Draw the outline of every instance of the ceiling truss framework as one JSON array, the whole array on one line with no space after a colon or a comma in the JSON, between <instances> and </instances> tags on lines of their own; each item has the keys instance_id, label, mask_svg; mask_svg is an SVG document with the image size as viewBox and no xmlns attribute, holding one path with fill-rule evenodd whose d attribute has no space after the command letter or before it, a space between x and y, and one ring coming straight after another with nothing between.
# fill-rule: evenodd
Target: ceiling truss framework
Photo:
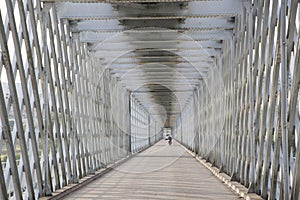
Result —
<instances>
[{"instance_id":1,"label":"ceiling truss framework","mask_svg":"<svg viewBox=\"0 0 300 200\"><path fill-rule=\"evenodd\" d=\"M134 2L130 4L120 1L105 3L86 1L71 2L43 1L47 3L55 3L58 17L69 21L71 34L78 34L81 42L88 42L89 50L98 60L99 67L109 69L112 75L117 77L128 90L133 93L143 106L148 110L156 104L163 106L167 113L180 113L187 101L192 96L196 86L204 82L205 77L215 66L220 54L223 40L230 38L236 25L234 17L241 13L243 5L240 1L234 2L228 0L222 1L164 2ZM172 127L178 115L171 114L168 118L165 127ZM181 93L175 92L177 88L191 92ZM147 90L149 93L134 93L140 90ZM155 91L166 91L161 93Z\"/></svg>"},{"instance_id":2,"label":"ceiling truss framework","mask_svg":"<svg viewBox=\"0 0 300 200\"><path fill-rule=\"evenodd\" d=\"M0 8L0 163L0 199L35 199L47 195L103 168L145 148L162 139L163 128L171 128L175 138L194 152L198 156L207 160L237 181L249 188L249 193L255 193L266 199L298 199L300 184L300 128L299 90L300 74L300 6L297 0L254 0L250 1L230 0L73 0L2 0Z\"/></svg>"}]
</instances>

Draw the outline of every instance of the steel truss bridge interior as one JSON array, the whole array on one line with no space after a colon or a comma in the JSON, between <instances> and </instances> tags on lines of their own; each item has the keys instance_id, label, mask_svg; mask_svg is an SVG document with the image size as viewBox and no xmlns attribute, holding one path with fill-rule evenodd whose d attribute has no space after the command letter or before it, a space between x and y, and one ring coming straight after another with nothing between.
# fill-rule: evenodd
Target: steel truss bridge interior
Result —
<instances>
[{"instance_id":1,"label":"steel truss bridge interior","mask_svg":"<svg viewBox=\"0 0 300 200\"><path fill-rule=\"evenodd\" d=\"M298 0L144 0L2 0L0 8L0 77L0 162L0 199L36 199L47 195L82 178L119 160L129 156L153 144L162 139L164 128L170 128L175 139L231 176L232 181L237 181L249 188L249 193L256 193L267 199L299 199L300 175L299 121L300 117L300 5Z\"/></svg>"}]
</instances>

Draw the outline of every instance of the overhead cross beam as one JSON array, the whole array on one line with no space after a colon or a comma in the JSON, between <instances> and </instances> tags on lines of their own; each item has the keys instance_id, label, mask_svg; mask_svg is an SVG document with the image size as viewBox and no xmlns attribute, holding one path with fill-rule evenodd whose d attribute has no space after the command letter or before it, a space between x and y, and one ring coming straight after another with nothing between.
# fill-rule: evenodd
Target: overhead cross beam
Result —
<instances>
[{"instance_id":1,"label":"overhead cross beam","mask_svg":"<svg viewBox=\"0 0 300 200\"><path fill-rule=\"evenodd\" d=\"M117 32L126 31L125 26L131 29L137 28L148 27L153 27L158 26L167 28L169 23L171 25L177 22L182 19L175 19L176 21L174 23L174 19L156 19L144 21L139 19L137 20L121 20L111 19L109 20L82 20L78 21L76 20L71 22L70 30L73 32L92 31L96 32L99 31L111 31L113 30ZM181 27L184 30L229 30L235 28L234 20L230 17L225 18L215 18L211 19L205 18L188 18L178 24L177 27ZM120 26L120 21L122 22L122 26ZM139 24L141 21L143 24ZM173 26L169 28L174 28Z\"/></svg>"},{"instance_id":2,"label":"overhead cross beam","mask_svg":"<svg viewBox=\"0 0 300 200\"><path fill-rule=\"evenodd\" d=\"M231 0L213 1L193 1L189 2L188 6L183 10L181 15L175 14L173 12L174 9L169 9L169 4L166 4L166 6L160 6L160 9L156 10L157 9L148 9L147 12L149 12L150 16L141 16L143 9L132 9L128 8L129 12L125 14L115 12L116 8L111 4L107 4L114 2L119 4L132 1L109 1L77 0L69 0L65 1L57 0L42 0L42 2L47 3L56 3L57 11L59 18L76 19L119 19L117 20L136 19L140 20L147 19L155 19L162 18L166 19L179 18L197 18L214 17L235 16L241 13L243 6L242 1ZM152 2L150 1L143 1L133 0L132 2L144 3L145 2ZM166 2L170 3L170 0L166 0ZM163 4L163 0L159 2ZM156 16L151 16L152 13ZM160 16L156 14L159 12Z\"/></svg>"}]
</instances>

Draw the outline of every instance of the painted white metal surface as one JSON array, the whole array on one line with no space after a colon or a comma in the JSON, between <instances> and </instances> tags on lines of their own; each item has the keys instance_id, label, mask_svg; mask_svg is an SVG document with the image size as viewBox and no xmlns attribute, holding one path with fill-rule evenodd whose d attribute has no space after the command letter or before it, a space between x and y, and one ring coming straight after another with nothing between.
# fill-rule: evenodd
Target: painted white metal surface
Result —
<instances>
[{"instance_id":1,"label":"painted white metal surface","mask_svg":"<svg viewBox=\"0 0 300 200\"><path fill-rule=\"evenodd\" d=\"M249 188L249 192L256 192L264 198L282 198L299 199L300 180L299 165L300 161L299 134L299 68L300 64L299 1L269 0L209 0L203 1L168 0L2 0L0 8L1 15L0 26L0 80L0 154L2 167L0 171L0 199L37 199L78 180L161 139L163 127L170 128L176 139L210 162ZM252 12L247 12L245 5L250 6ZM287 11L280 16L280 10Z\"/></svg>"}]
</instances>

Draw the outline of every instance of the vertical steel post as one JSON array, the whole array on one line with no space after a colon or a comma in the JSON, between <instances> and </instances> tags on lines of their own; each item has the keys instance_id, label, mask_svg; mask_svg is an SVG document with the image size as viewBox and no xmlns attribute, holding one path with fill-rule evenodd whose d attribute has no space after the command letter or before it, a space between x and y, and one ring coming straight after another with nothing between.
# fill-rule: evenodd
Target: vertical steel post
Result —
<instances>
[{"instance_id":1,"label":"vertical steel post","mask_svg":"<svg viewBox=\"0 0 300 200\"><path fill-rule=\"evenodd\" d=\"M282 145L283 161L282 165L283 173L283 196L284 200L288 200L289 196L289 174L288 170L289 166L288 161L288 135L286 130L287 126L286 110L287 104L287 97L286 99L287 94L286 89L287 91L287 83L286 85L287 77L287 70L286 49L286 0L282 0L281 2L280 19L281 23L280 30L280 35L281 57L281 85L280 83L281 89L281 121L282 141Z\"/></svg>"},{"instance_id":2,"label":"vertical steel post","mask_svg":"<svg viewBox=\"0 0 300 200\"><path fill-rule=\"evenodd\" d=\"M236 165L237 167L236 160L237 157L236 140L237 129L236 124L236 113L235 94L236 96L235 85L236 78L235 69L235 45L235 32L234 34L231 38L230 42L231 52L231 91L232 97L231 101L232 123L232 127L231 131L232 131L231 145L232 157L231 155L232 163L232 174L230 175L234 176L236 172Z\"/></svg>"},{"instance_id":3,"label":"vertical steel post","mask_svg":"<svg viewBox=\"0 0 300 200\"><path fill-rule=\"evenodd\" d=\"M199 142L198 137L199 139L198 132L199 134L197 126L198 122L198 114L197 110L198 112L197 105L196 100L198 99L197 90L196 88L193 92L193 100L192 98L193 106L192 104L193 109L193 113L194 117L193 118L194 125L193 129L194 128L193 132L194 132L193 138L194 142L194 154L196 157L199 152L198 148L199 144Z\"/></svg>"},{"instance_id":4,"label":"vertical steel post","mask_svg":"<svg viewBox=\"0 0 300 200\"><path fill-rule=\"evenodd\" d=\"M151 134L150 131L151 133L150 124L150 114L148 113L147 112L148 116L148 145L151 146Z\"/></svg>"},{"instance_id":5,"label":"vertical steel post","mask_svg":"<svg viewBox=\"0 0 300 200\"><path fill-rule=\"evenodd\" d=\"M197 91L197 97L198 95L197 102L197 124L196 122L197 126L197 129L198 133L197 137L198 143L198 155L200 155L200 150L201 152L200 147L200 119L201 121L200 114L201 114L200 111L200 94L201 96L200 91L200 87L198 84Z\"/></svg>"},{"instance_id":6,"label":"vertical steel post","mask_svg":"<svg viewBox=\"0 0 300 200\"><path fill-rule=\"evenodd\" d=\"M182 120L182 112L180 115L180 127L181 139L181 143L183 143L183 134L182 125L183 127Z\"/></svg>"},{"instance_id":7,"label":"vertical steel post","mask_svg":"<svg viewBox=\"0 0 300 200\"><path fill-rule=\"evenodd\" d=\"M128 108L129 114L129 124L128 139L128 151L131 155L132 151L132 140L131 136L132 128L132 92L130 92L129 95L129 110Z\"/></svg>"},{"instance_id":8,"label":"vertical steel post","mask_svg":"<svg viewBox=\"0 0 300 200\"><path fill-rule=\"evenodd\" d=\"M66 172L68 176L67 179L69 180L73 179L71 177L72 172L71 169L71 160L70 155L68 149L70 148L70 144L67 139L67 137L71 135L71 127L72 127L71 123L71 118L70 103L68 91L69 90L71 89L71 85L72 81L70 75L70 62L69 57L68 55L72 52L68 53L68 43L70 39L70 38L67 34L66 30L64 28L65 25L69 25L67 20L60 19L60 29L62 32L61 37L61 41L63 45L63 49L62 47L64 58L65 58L64 62L66 70L66 76L63 72L63 68L61 68L62 73L62 77L65 84L64 95L66 114L66 119L67 125L66 123L67 128L66 133L64 136L64 146L66 161ZM70 49L70 45L69 43L69 47Z\"/></svg>"},{"instance_id":9,"label":"vertical steel post","mask_svg":"<svg viewBox=\"0 0 300 200\"><path fill-rule=\"evenodd\" d=\"M248 192L254 192L254 188L255 174L254 169L255 171L255 165L254 140L255 139L254 132L253 109L254 105L253 84L253 15L252 17L253 12L253 8L252 1L250 1L250 4L248 10L248 23L249 27L248 28L249 44L248 48L249 52L249 66L248 70L249 76L249 81L248 85L249 85L250 113L250 117L249 121L250 125L250 153L251 157L250 164L250 184Z\"/></svg>"},{"instance_id":10,"label":"vertical steel post","mask_svg":"<svg viewBox=\"0 0 300 200\"><path fill-rule=\"evenodd\" d=\"M76 104L76 93L75 95L77 85L76 80L76 66L77 68L76 59L77 59L76 56L77 56L76 51L76 37L78 37L78 35L74 35L73 37L74 37L71 42L72 46L72 65L71 63L72 71L72 95L71 105L72 111L72 123L71 127L72 141L72 149L71 147L72 155L72 159L73 171L71 181L73 183L78 183L77 171L76 162L76 156L77 158L76 152L76 117L75 108L77 111ZM78 155L78 158L80 158L80 155ZM79 148L79 144L77 147L78 148Z\"/></svg>"},{"instance_id":11,"label":"vertical steel post","mask_svg":"<svg viewBox=\"0 0 300 200\"><path fill-rule=\"evenodd\" d=\"M154 121L154 126L155 136L154 134L155 138L155 143L157 140L157 132L156 125L156 121Z\"/></svg>"},{"instance_id":12,"label":"vertical steel post","mask_svg":"<svg viewBox=\"0 0 300 200\"><path fill-rule=\"evenodd\" d=\"M49 74L48 75L49 67L48 52L47 35L47 17L49 10L49 6L50 5L46 4L43 11L42 15L43 19L43 42L44 62L44 107L45 111L44 116L45 121L44 124L44 165L45 169L44 174L44 191L43 191L46 196L51 195L51 192L48 183L50 177L49 176L49 166L48 145L48 133L49 135L48 128L49 123L50 117L49 119L48 98L48 82L49 82L48 78Z\"/></svg>"}]
</instances>

